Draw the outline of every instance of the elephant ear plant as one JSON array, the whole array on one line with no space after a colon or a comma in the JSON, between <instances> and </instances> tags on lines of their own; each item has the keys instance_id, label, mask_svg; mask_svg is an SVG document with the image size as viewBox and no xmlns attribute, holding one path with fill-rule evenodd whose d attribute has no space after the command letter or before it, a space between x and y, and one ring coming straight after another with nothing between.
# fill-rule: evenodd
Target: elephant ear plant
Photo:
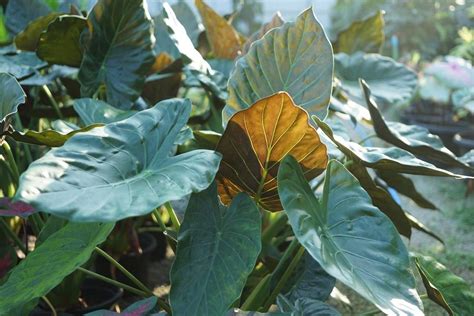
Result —
<instances>
[{"instance_id":1,"label":"elephant ear plant","mask_svg":"<svg viewBox=\"0 0 474 316\"><path fill-rule=\"evenodd\" d=\"M16 75L0 74L2 99L0 104L1 178L0 222L6 242L0 245L0 315L26 315L42 300L56 313L54 289L63 288L67 278L77 272L121 287L142 298L123 311L122 315L341 315L327 301L338 280L375 306L370 314L381 312L390 315L423 315L423 300L430 298L451 314L462 315L474 314L474 294L466 283L432 258L410 252L405 243L414 228L442 240L397 203L388 190L388 185L426 208L437 208L431 201L420 194L407 174L438 177L471 178L474 170L444 147L439 139L420 128L386 121L376 102L390 103L400 99L389 85L400 77L412 79L412 73L390 59L371 54L367 59L361 50L376 51L383 41L381 34L365 34L362 42L350 43L350 32L339 38L338 79L334 81L334 59L332 45L310 7L291 22L276 18L247 40L202 0L195 1L207 31L208 53L200 54L186 32L194 11L179 7L187 22L166 3L153 24L145 2L138 0L99 0L86 17L68 13L50 19L31 49L49 63L75 66L81 98L49 98L59 117L69 106L75 116L49 125L67 127L67 132L22 129L22 117L15 115L20 105L28 101ZM158 224L175 256L171 271L169 296L159 297L101 248L118 221L151 216ZM191 91L199 91L208 108L205 116L196 115L202 104L185 98L160 96L152 103L148 88L171 87L178 78L177 96L185 96ZM105 257L132 282L128 285L95 272L90 264L95 254ZM348 119L394 147L363 146L343 126ZM48 151L33 152L35 158L24 171L16 164L31 147L22 143L54 147ZM18 231L25 222L34 228L37 241L33 251L27 247ZM350 30L356 35L370 25L383 26L380 14ZM344 78L345 59L364 64L357 72ZM375 62L390 70L388 79L370 72ZM68 87L63 77L38 88L43 94L49 87ZM68 36L61 54L50 48L58 44L58 32ZM419 273L428 295L418 295L415 273ZM97 310L88 315L116 315L110 310ZM179 200L188 206L181 212L173 205ZM444 169L445 164L459 168L463 174ZM402 98L412 90L407 82ZM50 69L35 74L43 79ZM333 81L342 85L333 91ZM13 256L16 248L21 260ZM229 34L223 42L220 34Z\"/></svg>"}]
</instances>

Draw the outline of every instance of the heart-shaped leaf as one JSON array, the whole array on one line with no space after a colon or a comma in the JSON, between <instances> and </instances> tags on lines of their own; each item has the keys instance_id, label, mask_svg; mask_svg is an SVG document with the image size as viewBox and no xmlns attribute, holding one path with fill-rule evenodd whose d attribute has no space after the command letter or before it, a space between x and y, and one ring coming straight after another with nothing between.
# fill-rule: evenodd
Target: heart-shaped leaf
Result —
<instances>
[{"instance_id":1,"label":"heart-shaped leaf","mask_svg":"<svg viewBox=\"0 0 474 316\"><path fill-rule=\"evenodd\" d=\"M191 106L189 100L171 99L159 103L151 109L142 111L127 119L96 128L88 132L74 135L62 147L51 150L45 156L31 164L28 170L22 175L16 198L29 202L36 208L54 215L76 221L115 221L122 218L146 214L167 201L179 199L191 193L203 190L212 182L219 165L220 155L212 151L198 150L169 158L177 136L189 117Z\"/></svg>"},{"instance_id":2,"label":"heart-shaped leaf","mask_svg":"<svg viewBox=\"0 0 474 316\"><path fill-rule=\"evenodd\" d=\"M37 52L38 57L50 64L68 65L69 66L77 67L81 64L82 58L82 51L80 45L80 36L87 26L87 21L84 17L69 15L64 15L59 17L50 23L45 32L41 33L39 37Z\"/></svg>"},{"instance_id":3,"label":"heart-shaped leaf","mask_svg":"<svg viewBox=\"0 0 474 316\"><path fill-rule=\"evenodd\" d=\"M448 149L444 145L440 138L436 135L431 134L426 128L414 125L406 125L402 123L394 122L386 122L379 110L377 105L371 97L371 91L365 82L361 80L361 84L365 97L366 103L370 113L375 131L378 137L398 147L406 150L417 156L428 158L454 167L459 167L474 172L472 168L461 161Z\"/></svg>"},{"instance_id":4,"label":"heart-shaped leaf","mask_svg":"<svg viewBox=\"0 0 474 316\"><path fill-rule=\"evenodd\" d=\"M113 229L114 224L89 223L85 224L81 223L69 223L63 228L52 235L37 248L32 252L13 269L12 269L7 282L0 286L0 296L4 302L8 302L8 304L0 304L0 315L15 315L17 310L24 304L34 299L44 296L70 274L89 259L95 247L99 244L103 242Z\"/></svg>"},{"instance_id":5,"label":"heart-shaped leaf","mask_svg":"<svg viewBox=\"0 0 474 316\"><path fill-rule=\"evenodd\" d=\"M228 21L218 14L202 0L195 0L196 6L201 16L206 32L207 37L213 53L216 58L235 59L238 55L241 48L241 42L239 34L237 32Z\"/></svg>"},{"instance_id":6,"label":"heart-shaped leaf","mask_svg":"<svg viewBox=\"0 0 474 316\"><path fill-rule=\"evenodd\" d=\"M41 0L9 0L8 3L5 14L6 20L6 26L12 35L16 35L25 29L30 22L42 16L48 15L52 10Z\"/></svg>"},{"instance_id":7,"label":"heart-shaped leaf","mask_svg":"<svg viewBox=\"0 0 474 316\"><path fill-rule=\"evenodd\" d=\"M373 95L378 102L389 104L408 101L412 97L417 85L417 75L403 64L396 62L391 58L375 54L365 54L360 52L352 55L341 53L334 55L334 69L335 75L342 81L342 89L360 101L365 100L359 84L359 79L363 79L372 87Z\"/></svg>"},{"instance_id":8,"label":"heart-shaped leaf","mask_svg":"<svg viewBox=\"0 0 474 316\"><path fill-rule=\"evenodd\" d=\"M261 39L255 42L250 48L248 53L237 61L228 83L229 97L222 116L226 122L235 112L249 107L257 101L280 91L286 91L296 103L310 113L316 115L323 120L326 116L332 88L333 60L331 45L323 29L315 17L311 7L299 15L295 22L288 22L277 28L272 29Z\"/></svg>"},{"instance_id":9,"label":"heart-shaped leaf","mask_svg":"<svg viewBox=\"0 0 474 316\"><path fill-rule=\"evenodd\" d=\"M266 23L267 24L262 25L260 29L249 37L244 45L242 49L242 54L246 54L249 51L251 44L260 39L269 31L274 28L282 26L285 22L282 17L279 11L273 15L273 16L270 22Z\"/></svg>"},{"instance_id":10,"label":"heart-shaped leaf","mask_svg":"<svg viewBox=\"0 0 474 316\"><path fill-rule=\"evenodd\" d=\"M333 46L335 53L341 53L352 54L361 51L367 53L379 53L385 40L383 12L379 10L377 13L363 20L354 22L346 29L339 33L336 41Z\"/></svg>"},{"instance_id":11,"label":"heart-shaped leaf","mask_svg":"<svg viewBox=\"0 0 474 316\"><path fill-rule=\"evenodd\" d=\"M21 201L16 201L14 202L9 199L10 198L4 197L0 199L0 216L15 216L26 217L30 215L35 212L35 209L30 205Z\"/></svg>"},{"instance_id":12,"label":"heart-shaped leaf","mask_svg":"<svg viewBox=\"0 0 474 316\"><path fill-rule=\"evenodd\" d=\"M54 12L44 16L40 17L32 21L28 25L23 31L16 35L14 42L17 49L29 51L36 51L37 46L39 38L42 32L47 29L48 25L62 14Z\"/></svg>"},{"instance_id":13,"label":"heart-shaped leaf","mask_svg":"<svg viewBox=\"0 0 474 316\"><path fill-rule=\"evenodd\" d=\"M102 84L106 86L107 101L112 105L124 109L130 109L132 102L136 100L142 91L146 74L154 61L153 46L155 41L153 33L153 25L148 12L144 6L143 0L99 0L88 17L89 33L78 77L81 84L81 95L88 97L92 97Z\"/></svg>"},{"instance_id":14,"label":"heart-shaped leaf","mask_svg":"<svg viewBox=\"0 0 474 316\"><path fill-rule=\"evenodd\" d=\"M25 102L26 95L20 85L14 77L6 73L0 73L0 93L1 97L0 104L0 136L4 133L8 127L9 123L7 121L9 117L17 112L19 105Z\"/></svg>"},{"instance_id":15,"label":"heart-shaped leaf","mask_svg":"<svg viewBox=\"0 0 474 316\"><path fill-rule=\"evenodd\" d=\"M422 315L421 302L416 292L414 278L410 271L410 263L407 250L393 224L377 207L373 206L369 195L362 189L357 180L337 161L333 160L329 163L325 179L322 198L318 201L307 181L297 161L288 155L281 164L278 179L280 197L296 237L305 248L321 265L327 272L356 291L378 307L383 313L394 314Z\"/></svg>"},{"instance_id":16,"label":"heart-shaped leaf","mask_svg":"<svg viewBox=\"0 0 474 316\"><path fill-rule=\"evenodd\" d=\"M112 106L105 102L98 100L87 98L83 98L74 100L74 109L78 114L84 124L89 125L91 124L102 123L106 124L115 122L126 119L132 116L137 113L137 111L129 110L122 110Z\"/></svg>"},{"instance_id":17,"label":"heart-shaped leaf","mask_svg":"<svg viewBox=\"0 0 474 316\"><path fill-rule=\"evenodd\" d=\"M115 316L119 315L126 316L137 316L158 315L156 314L151 314L156 305L157 301L157 296L153 296L136 302L128 307L120 313L115 312L108 310L100 310L85 314L85 316Z\"/></svg>"},{"instance_id":18,"label":"heart-shaped leaf","mask_svg":"<svg viewBox=\"0 0 474 316\"><path fill-rule=\"evenodd\" d=\"M228 208L220 204L217 194L217 185L213 184L205 191L192 195L187 208L184 219L179 231L176 258L170 274L171 280L170 303L174 315L224 315L234 301L238 299L245 285L248 275L252 272L261 249L261 222L260 213L256 205L246 194L242 193L236 196Z\"/></svg>"},{"instance_id":19,"label":"heart-shaped leaf","mask_svg":"<svg viewBox=\"0 0 474 316\"><path fill-rule=\"evenodd\" d=\"M301 108L295 105L289 95L283 91L259 101L249 108L235 114L230 120L216 148L223 156L218 175L219 193L222 201L227 205L238 192L246 192L254 198L256 202L269 211L278 211L282 209L277 192L277 174L280 161L289 153L299 160L304 168L307 179L312 179L324 171L328 159L325 145L321 143L318 135L314 127L308 123L308 114Z\"/></svg>"},{"instance_id":20,"label":"heart-shaped leaf","mask_svg":"<svg viewBox=\"0 0 474 316\"><path fill-rule=\"evenodd\" d=\"M27 52L19 51L15 53L17 54L0 55L0 72L8 73L15 77L16 79L20 81L29 77L38 72L39 69L48 65L38 58L34 52Z\"/></svg>"},{"instance_id":21,"label":"heart-shaped leaf","mask_svg":"<svg viewBox=\"0 0 474 316\"><path fill-rule=\"evenodd\" d=\"M402 149L394 147L390 148L368 147L364 147L354 142L348 141L334 134L331 128L324 122L313 116L312 118L330 140L349 158L367 167L379 170L383 170L401 173L420 175L452 177L457 178L470 178L472 177L452 173L452 172L439 168L429 163L417 158L410 153Z\"/></svg>"},{"instance_id":22,"label":"heart-shaped leaf","mask_svg":"<svg viewBox=\"0 0 474 316\"><path fill-rule=\"evenodd\" d=\"M434 258L417 254L415 256L415 262L420 273L429 298L441 306L451 315L470 315L474 314L474 293L465 281L451 272L443 265L435 260Z\"/></svg>"}]
</instances>

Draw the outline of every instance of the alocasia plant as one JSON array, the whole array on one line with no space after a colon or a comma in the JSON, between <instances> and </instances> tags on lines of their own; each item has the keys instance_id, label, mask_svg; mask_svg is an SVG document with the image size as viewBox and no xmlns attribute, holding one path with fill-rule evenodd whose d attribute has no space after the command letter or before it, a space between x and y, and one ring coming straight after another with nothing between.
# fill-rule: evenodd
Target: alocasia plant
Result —
<instances>
[{"instance_id":1,"label":"alocasia plant","mask_svg":"<svg viewBox=\"0 0 474 316\"><path fill-rule=\"evenodd\" d=\"M68 15L57 2L10 0L7 9L7 24L18 46L31 52L17 51L15 47L0 49L0 87L3 98L0 104L0 227L6 241L0 245L0 278L0 314L28 314L40 299L54 310L54 288L79 293L79 288L68 289L67 276L79 272L112 284L144 298L124 310L121 315L340 315L327 301L338 280L354 290L383 313L391 315L423 315L423 309L412 268L417 267L430 299L452 314L469 314L474 303L474 295L467 284L428 256L413 255L415 265L411 267L409 252L401 237L411 238L413 228L443 241L394 199L393 189L411 199L421 207L437 209L429 197L423 196L406 174L472 179L471 154L459 159L423 128L386 121L377 104L389 105L410 99L416 84L416 75L403 65L378 54L384 39L382 12L355 23L342 32L332 46L310 7L291 22L285 22L278 14L248 40L202 0L195 0L204 25L184 3L154 8L158 15L151 17L145 0L99 0L85 16L74 6ZM100 247L119 220L138 226L152 218L157 224L153 229L165 233L170 248L174 253L169 297L156 297L152 291ZM89 270L95 252L130 279L131 286ZM27 224L36 242L31 253L19 233L19 225ZM376 137L394 146L365 146L367 140ZM350 132L353 126L372 135L362 140ZM88 315L117 315L113 311L99 310ZM27 255L18 265L11 254ZM462 168L447 171L445 164Z\"/></svg>"}]
</instances>

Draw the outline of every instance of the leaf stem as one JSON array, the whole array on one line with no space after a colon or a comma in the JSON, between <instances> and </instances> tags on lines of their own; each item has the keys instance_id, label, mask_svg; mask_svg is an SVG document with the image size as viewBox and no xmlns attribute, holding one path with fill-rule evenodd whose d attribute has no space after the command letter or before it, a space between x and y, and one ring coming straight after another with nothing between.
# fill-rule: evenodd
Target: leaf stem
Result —
<instances>
[{"instance_id":1,"label":"leaf stem","mask_svg":"<svg viewBox=\"0 0 474 316\"><path fill-rule=\"evenodd\" d=\"M55 111L60 119L63 119L63 116L60 109L59 105L54 98L50 90L47 85L42 85L42 88L44 92L49 100Z\"/></svg>"},{"instance_id":2,"label":"leaf stem","mask_svg":"<svg viewBox=\"0 0 474 316\"><path fill-rule=\"evenodd\" d=\"M140 281L131 273L117 261L106 252L99 248L100 247L95 247L96 252L107 260L120 271L141 290L148 294L149 296L153 295L153 292Z\"/></svg>"},{"instance_id":3,"label":"leaf stem","mask_svg":"<svg viewBox=\"0 0 474 316\"><path fill-rule=\"evenodd\" d=\"M270 225L265 228L262 234L262 243L265 244L270 243L270 242L275 235L286 225L287 221L287 217L286 217L284 212L280 212L280 214L278 214L278 218L271 223Z\"/></svg>"},{"instance_id":4,"label":"leaf stem","mask_svg":"<svg viewBox=\"0 0 474 316\"><path fill-rule=\"evenodd\" d=\"M288 280L291 276L295 269L298 265L305 251L305 249L300 245L299 244L299 248L296 254L293 258L290 264L286 270L283 275L279 280L277 284L268 298L266 303L263 308L265 309L263 310L268 310L274 301L285 285Z\"/></svg>"},{"instance_id":5,"label":"leaf stem","mask_svg":"<svg viewBox=\"0 0 474 316\"><path fill-rule=\"evenodd\" d=\"M7 223L3 217L0 217L0 225L3 229L4 231L13 241L26 256L27 252L27 248L26 247L16 234L11 228L9 224Z\"/></svg>"},{"instance_id":6,"label":"leaf stem","mask_svg":"<svg viewBox=\"0 0 474 316\"><path fill-rule=\"evenodd\" d=\"M148 297L150 296L148 293L115 280L104 276L95 272L86 269L78 266L77 270L82 272L85 274L97 279L105 282L123 289L130 292L131 293L144 297Z\"/></svg>"},{"instance_id":7,"label":"leaf stem","mask_svg":"<svg viewBox=\"0 0 474 316\"><path fill-rule=\"evenodd\" d=\"M18 184L19 180L19 171L12 152L10 146L7 141L3 141L2 146L2 148L5 153L7 162L10 167L13 174L15 183Z\"/></svg>"},{"instance_id":8,"label":"leaf stem","mask_svg":"<svg viewBox=\"0 0 474 316\"><path fill-rule=\"evenodd\" d=\"M41 297L42 299L50 309L52 313L53 316L57 316L58 315L56 310L51 302L46 296L43 296Z\"/></svg>"}]
</instances>

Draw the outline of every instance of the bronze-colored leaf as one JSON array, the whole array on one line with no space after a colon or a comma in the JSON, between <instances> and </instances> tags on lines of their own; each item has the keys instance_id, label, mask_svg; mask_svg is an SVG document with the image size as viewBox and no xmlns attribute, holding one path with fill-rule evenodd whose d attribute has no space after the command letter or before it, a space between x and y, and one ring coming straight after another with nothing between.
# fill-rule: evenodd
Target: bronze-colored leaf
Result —
<instances>
[{"instance_id":1,"label":"bronze-colored leaf","mask_svg":"<svg viewBox=\"0 0 474 316\"><path fill-rule=\"evenodd\" d=\"M206 34L213 53L216 58L233 59L238 55L241 48L241 40L238 33L223 17L218 14L201 0L196 0L195 3L198 10L202 18L202 20L206 30Z\"/></svg>"},{"instance_id":2,"label":"bronze-colored leaf","mask_svg":"<svg viewBox=\"0 0 474 316\"><path fill-rule=\"evenodd\" d=\"M173 63L173 59L168 53L164 52L162 52L155 57L155 60L149 72L151 74L162 71Z\"/></svg>"},{"instance_id":3,"label":"bronze-colored leaf","mask_svg":"<svg viewBox=\"0 0 474 316\"><path fill-rule=\"evenodd\" d=\"M261 26L261 28L256 32L249 37L245 43L242 49L242 54L246 54L248 51L252 43L262 38L268 31L272 29L283 25L285 21L283 19L280 13L281 12L276 12L273 16L271 21Z\"/></svg>"},{"instance_id":4,"label":"bronze-colored leaf","mask_svg":"<svg viewBox=\"0 0 474 316\"><path fill-rule=\"evenodd\" d=\"M249 108L239 112L232 116L216 148L223 156L217 178L219 193L222 201L227 205L238 192L245 192L252 196L259 205L270 211L278 211L282 209L277 190L277 174L280 162L288 154L293 156L301 165L308 180L317 176L325 170L328 162L327 150L325 145L321 142L315 128L310 125L307 112L294 104L290 96L285 92L280 92L256 102Z\"/></svg>"},{"instance_id":5,"label":"bronze-colored leaf","mask_svg":"<svg viewBox=\"0 0 474 316\"><path fill-rule=\"evenodd\" d=\"M15 44L18 49L23 50L31 51L35 51L37 47L38 41L42 32L46 30L49 24L62 14L54 12L44 16L38 18L29 23L27 27L15 37Z\"/></svg>"}]
</instances>

